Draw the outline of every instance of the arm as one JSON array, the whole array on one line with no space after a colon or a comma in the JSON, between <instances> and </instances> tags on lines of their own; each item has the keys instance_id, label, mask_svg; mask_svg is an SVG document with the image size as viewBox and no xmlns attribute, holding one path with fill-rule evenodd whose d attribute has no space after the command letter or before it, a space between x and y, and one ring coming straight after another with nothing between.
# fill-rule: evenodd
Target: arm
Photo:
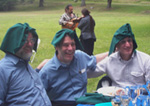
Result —
<instances>
[{"instance_id":1,"label":"arm","mask_svg":"<svg viewBox=\"0 0 150 106\"><path fill-rule=\"evenodd\" d=\"M83 27L84 26L88 23L83 19L85 18L82 18L79 23L78 26L79 29L82 29Z\"/></svg>"},{"instance_id":2,"label":"arm","mask_svg":"<svg viewBox=\"0 0 150 106\"><path fill-rule=\"evenodd\" d=\"M76 17L73 13L73 15L72 18L65 13L61 16L61 17L59 21L59 24L62 25L66 25L68 22L68 24L72 24L74 23L69 21L72 21L70 20Z\"/></svg>"},{"instance_id":3,"label":"arm","mask_svg":"<svg viewBox=\"0 0 150 106\"><path fill-rule=\"evenodd\" d=\"M59 21L59 25L64 25L69 21L63 20L66 18L62 15Z\"/></svg>"},{"instance_id":4,"label":"arm","mask_svg":"<svg viewBox=\"0 0 150 106\"><path fill-rule=\"evenodd\" d=\"M93 70L87 69L87 77L89 78L93 78L98 77L106 73L106 70L108 58L104 58L106 59L102 60L96 64L96 66L95 70ZM103 57L104 57L104 56L103 55Z\"/></svg>"},{"instance_id":5,"label":"arm","mask_svg":"<svg viewBox=\"0 0 150 106\"><path fill-rule=\"evenodd\" d=\"M67 17L68 17L66 13L64 13L61 17L59 21L59 25L64 25L71 19L67 19Z\"/></svg>"},{"instance_id":6,"label":"arm","mask_svg":"<svg viewBox=\"0 0 150 106\"><path fill-rule=\"evenodd\" d=\"M108 56L108 52L103 52L105 53L101 53L94 56L96 56L97 63L101 61L106 57Z\"/></svg>"},{"instance_id":7,"label":"arm","mask_svg":"<svg viewBox=\"0 0 150 106\"><path fill-rule=\"evenodd\" d=\"M87 76L88 78L94 78L94 77L98 77L102 75L106 72L106 63L107 63L107 59L104 60L104 58L108 56L108 52L101 53L94 56L96 57L97 64L95 70L87 69ZM102 60L103 60L103 61ZM102 61L102 62L101 61Z\"/></svg>"},{"instance_id":8,"label":"arm","mask_svg":"<svg viewBox=\"0 0 150 106\"><path fill-rule=\"evenodd\" d=\"M7 88L6 77L2 71L1 66L0 68L0 106L4 106L4 102L6 97L6 94L7 90L6 92Z\"/></svg>"},{"instance_id":9,"label":"arm","mask_svg":"<svg viewBox=\"0 0 150 106\"><path fill-rule=\"evenodd\" d=\"M43 67L50 59L45 59L37 66L36 71L37 72L39 72Z\"/></svg>"},{"instance_id":10,"label":"arm","mask_svg":"<svg viewBox=\"0 0 150 106\"><path fill-rule=\"evenodd\" d=\"M148 60L145 65L146 66L145 71L146 69L145 79L146 83L148 81L150 81L150 57L148 57Z\"/></svg>"},{"instance_id":11,"label":"arm","mask_svg":"<svg viewBox=\"0 0 150 106\"><path fill-rule=\"evenodd\" d=\"M51 86L50 81L51 81L49 77L49 73L48 73L46 68L43 68L39 73L39 75L43 84L43 85L47 93L48 91L48 90L50 87Z\"/></svg>"}]
</instances>

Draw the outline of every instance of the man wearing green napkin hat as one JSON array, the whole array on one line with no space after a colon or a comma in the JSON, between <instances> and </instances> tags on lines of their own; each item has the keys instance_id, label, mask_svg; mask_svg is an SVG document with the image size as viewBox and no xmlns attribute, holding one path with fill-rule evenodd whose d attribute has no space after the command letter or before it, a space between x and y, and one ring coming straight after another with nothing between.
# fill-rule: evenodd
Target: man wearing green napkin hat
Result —
<instances>
[{"instance_id":1,"label":"man wearing green napkin hat","mask_svg":"<svg viewBox=\"0 0 150 106\"><path fill-rule=\"evenodd\" d=\"M91 75L91 77L97 77L103 74L106 74L111 78L112 82L112 86L117 86L121 87L130 86L142 85L146 84L146 81L150 80L150 57L149 55L137 50L136 51L137 45L133 32L132 32L130 24L127 23L119 28L115 33L112 40L109 52L109 57L106 58L102 61L98 63L96 68L95 71L87 73ZM114 52L116 53L113 53Z\"/></svg>"},{"instance_id":2,"label":"man wearing green napkin hat","mask_svg":"<svg viewBox=\"0 0 150 106\"><path fill-rule=\"evenodd\" d=\"M51 106L51 103L48 97L40 79L40 78L36 72L28 63L32 54L32 50L33 48L36 52L37 46L37 42L38 36L34 28L30 27L28 23L20 24L22 23L18 23L16 24L10 28L8 30L4 38L0 48L6 54L4 58L0 61L0 106Z\"/></svg>"},{"instance_id":3,"label":"man wearing green napkin hat","mask_svg":"<svg viewBox=\"0 0 150 106\"><path fill-rule=\"evenodd\" d=\"M75 36L75 32L69 29L61 29L63 30L59 30L55 35L52 41L52 44L55 48L56 52L53 58L46 63L39 73L40 76L42 80L48 95L51 101L53 106L76 106L75 99L85 94L87 89L86 90L87 82L87 78L86 69L88 68L92 70L93 68L93 71L96 67L96 63L101 60L108 55L107 53L103 53L96 56L90 56L87 54L77 49L82 49L82 47L77 36Z\"/></svg>"}]
</instances>

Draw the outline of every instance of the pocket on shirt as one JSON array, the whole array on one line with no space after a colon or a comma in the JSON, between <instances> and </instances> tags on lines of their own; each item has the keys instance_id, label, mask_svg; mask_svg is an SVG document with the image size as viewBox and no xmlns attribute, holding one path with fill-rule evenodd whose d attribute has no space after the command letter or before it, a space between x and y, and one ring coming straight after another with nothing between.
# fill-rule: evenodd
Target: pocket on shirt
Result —
<instances>
[{"instance_id":1,"label":"pocket on shirt","mask_svg":"<svg viewBox=\"0 0 150 106\"><path fill-rule=\"evenodd\" d=\"M131 71L132 78L130 79L138 84L143 84L143 83L145 80L143 75L145 74L141 72L137 72L133 71L132 73Z\"/></svg>"},{"instance_id":2,"label":"pocket on shirt","mask_svg":"<svg viewBox=\"0 0 150 106\"><path fill-rule=\"evenodd\" d=\"M143 73L141 72L133 72L135 71L131 72L131 75L135 77L139 77L143 76Z\"/></svg>"},{"instance_id":3,"label":"pocket on shirt","mask_svg":"<svg viewBox=\"0 0 150 106\"><path fill-rule=\"evenodd\" d=\"M81 70L80 72L76 74L74 80L76 83L77 84L81 86L86 86L87 84L87 77L86 70L84 73L84 70Z\"/></svg>"}]
</instances>

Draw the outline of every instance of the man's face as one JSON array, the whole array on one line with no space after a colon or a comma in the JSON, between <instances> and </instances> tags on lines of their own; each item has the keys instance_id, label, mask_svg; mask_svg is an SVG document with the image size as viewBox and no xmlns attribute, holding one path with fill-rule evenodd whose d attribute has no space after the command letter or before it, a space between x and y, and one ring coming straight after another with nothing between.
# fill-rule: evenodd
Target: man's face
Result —
<instances>
[{"instance_id":1,"label":"man's face","mask_svg":"<svg viewBox=\"0 0 150 106\"><path fill-rule=\"evenodd\" d=\"M72 40L69 36L65 36L65 37L59 46L56 46L56 50L58 51L58 55L57 56L60 61L67 64L71 62L74 56L74 55L76 48L75 42L73 38Z\"/></svg>"},{"instance_id":2,"label":"man's face","mask_svg":"<svg viewBox=\"0 0 150 106\"><path fill-rule=\"evenodd\" d=\"M15 54L25 60L29 60L32 55L32 50L34 46L36 40L37 39L33 38L32 33L28 33L28 36L26 41L22 48Z\"/></svg>"},{"instance_id":3,"label":"man's face","mask_svg":"<svg viewBox=\"0 0 150 106\"><path fill-rule=\"evenodd\" d=\"M119 51L122 58L123 59L127 60L123 57L128 57L127 61L129 59L130 59L131 56L133 51L133 39L129 37L127 37L125 38L118 43L117 46L118 51Z\"/></svg>"},{"instance_id":4,"label":"man's face","mask_svg":"<svg viewBox=\"0 0 150 106\"><path fill-rule=\"evenodd\" d=\"M70 14L74 13L73 12L73 8L74 7L70 6L68 12Z\"/></svg>"}]
</instances>

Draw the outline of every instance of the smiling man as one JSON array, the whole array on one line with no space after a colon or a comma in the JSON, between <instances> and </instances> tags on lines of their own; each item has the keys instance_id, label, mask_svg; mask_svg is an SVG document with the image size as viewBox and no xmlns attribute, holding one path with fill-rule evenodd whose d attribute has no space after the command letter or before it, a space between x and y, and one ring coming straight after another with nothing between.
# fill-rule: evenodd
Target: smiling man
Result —
<instances>
[{"instance_id":1,"label":"smiling man","mask_svg":"<svg viewBox=\"0 0 150 106\"><path fill-rule=\"evenodd\" d=\"M36 52L37 46L37 42L38 36L34 28L30 27L29 24L25 23L25 24L18 23L11 27L7 32L1 45L0 49L6 54L4 58L0 61L0 106L51 106L51 103L48 97L41 81L40 78L36 72L28 63L32 54L32 52L33 48Z\"/></svg>"},{"instance_id":2,"label":"smiling man","mask_svg":"<svg viewBox=\"0 0 150 106\"><path fill-rule=\"evenodd\" d=\"M97 55L97 57L95 56L89 56L88 54L76 49L81 49L82 46L81 45L76 35L75 37L75 32L69 29L63 29L59 31L58 31L54 37L52 43L52 45L54 45L56 52L53 58L49 61L46 64L39 73L40 75L46 90L49 97L52 102L52 106L74 106L78 105L75 102L75 98L78 98L86 93L87 80L87 76L86 69L88 68L92 70L93 68L93 71L96 67L96 63L104 58L109 54L106 53Z\"/></svg>"},{"instance_id":3,"label":"smiling man","mask_svg":"<svg viewBox=\"0 0 150 106\"><path fill-rule=\"evenodd\" d=\"M103 74L106 74L111 78L112 82L112 86L117 86L122 87L129 86L142 85L146 84L146 81L150 80L150 57L149 55L137 50L136 51L137 45L133 32L132 32L130 24L126 24L122 26L116 31L112 40L111 46L109 52L109 57L106 58L102 61L98 63L96 68L95 71L90 71L89 69L88 74L92 75L91 76L91 77L95 77L99 76ZM113 53L114 52L116 53Z\"/></svg>"}]
</instances>

